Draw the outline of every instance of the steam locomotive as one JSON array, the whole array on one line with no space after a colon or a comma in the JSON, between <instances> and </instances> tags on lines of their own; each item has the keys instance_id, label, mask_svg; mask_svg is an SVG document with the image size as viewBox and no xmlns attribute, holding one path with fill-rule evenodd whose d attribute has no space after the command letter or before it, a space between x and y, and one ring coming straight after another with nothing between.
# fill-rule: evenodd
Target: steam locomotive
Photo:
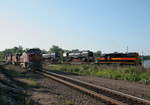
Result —
<instances>
[{"instance_id":1,"label":"steam locomotive","mask_svg":"<svg viewBox=\"0 0 150 105\"><path fill-rule=\"evenodd\" d=\"M6 55L5 58L6 63L11 63L15 65L21 65L23 67L28 67L34 69L38 69L42 67L42 55L40 50L38 49L30 49L22 53L15 53Z\"/></svg>"},{"instance_id":2,"label":"steam locomotive","mask_svg":"<svg viewBox=\"0 0 150 105\"><path fill-rule=\"evenodd\" d=\"M100 64L114 64L129 65L135 65L139 64L139 57L138 53L111 53L107 54L104 54L100 56L102 57L98 58L97 63Z\"/></svg>"},{"instance_id":3,"label":"steam locomotive","mask_svg":"<svg viewBox=\"0 0 150 105\"><path fill-rule=\"evenodd\" d=\"M67 52L63 53L63 61L66 62L78 62L82 63L85 62L89 62L89 63L94 61L93 52L91 51L80 51L75 53L71 52Z\"/></svg>"},{"instance_id":4,"label":"steam locomotive","mask_svg":"<svg viewBox=\"0 0 150 105\"><path fill-rule=\"evenodd\" d=\"M59 53L50 53L48 54L42 54L44 64L45 63L60 63L61 58Z\"/></svg>"}]
</instances>

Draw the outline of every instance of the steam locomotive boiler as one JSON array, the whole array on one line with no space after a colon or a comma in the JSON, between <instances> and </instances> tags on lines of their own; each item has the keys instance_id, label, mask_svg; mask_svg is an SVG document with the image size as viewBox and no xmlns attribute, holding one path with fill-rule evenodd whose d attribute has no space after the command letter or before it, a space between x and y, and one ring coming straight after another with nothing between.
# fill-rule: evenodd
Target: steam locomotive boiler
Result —
<instances>
[{"instance_id":1,"label":"steam locomotive boiler","mask_svg":"<svg viewBox=\"0 0 150 105\"><path fill-rule=\"evenodd\" d=\"M93 56L93 52L91 51L81 51L79 52L74 53L72 52L67 52L63 53L63 61L66 62L82 62L80 63L85 62L93 62L94 58Z\"/></svg>"},{"instance_id":2,"label":"steam locomotive boiler","mask_svg":"<svg viewBox=\"0 0 150 105\"><path fill-rule=\"evenodd\" d=\"M42 54L44 64L45 63L60 63L61 58L59 53L50 53L48 54Z\"/></svg>"}]
</instances>

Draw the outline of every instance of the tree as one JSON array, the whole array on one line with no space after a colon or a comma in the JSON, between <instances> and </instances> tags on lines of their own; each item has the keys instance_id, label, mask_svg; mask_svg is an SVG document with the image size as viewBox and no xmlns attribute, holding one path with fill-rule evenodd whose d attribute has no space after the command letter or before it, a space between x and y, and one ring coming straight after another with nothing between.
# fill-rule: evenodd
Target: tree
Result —
<instances>
[{"instance_id":1,"label":"tree","mask_svg":"<svg viewBox=\"0 0 150 105\"><path fill-rule=\"evenodd\" d=\"M98 57L99 58L100 57L102 52L100 51L96 51L98 52L94 52L94 57L97 62Z\"/></svg>"},{"instance_id":2,"label":"tree","mask_svg":"<svg viewBox=\"0 0 150 105\"><path fill-rule=\"evenodd\" d=\"M49 52L52 53L59 53L63 51L61 50L63 49L59 48L59 46L53 45L52 48L50 48Z\"/></svg>"},{"instance_id":3,"label":"tree","mask_svg":"<svg viewBox=\"0 0 150 105\"><path fill-rule=\"evenodd\" d=\"M75 53L79 51L78 49L72 49L71 53L72 52Z\"/></svg>"},{"instance_id":4,"label":"tree","mask_svg":"<svg viewBox=\"0 0 150 105\"><path fill-rule=\"evenodd\" d=\"M49 53L44 49L40 51L42 52L40 53L44 54Z\"/></svg>"},{"instance_id":5,"label":"tree","mask_svg":"<svg viewBox=\"0 0 150 105\"><path fill-rule=\"evenodd\" d=\"M23 52L23 47L21 46L18 47L14 46L14 48L6 49L5 50L0 52L0 58L3 59L4 59L5 55L14 53Z\"/></svg>"}]
</instances>

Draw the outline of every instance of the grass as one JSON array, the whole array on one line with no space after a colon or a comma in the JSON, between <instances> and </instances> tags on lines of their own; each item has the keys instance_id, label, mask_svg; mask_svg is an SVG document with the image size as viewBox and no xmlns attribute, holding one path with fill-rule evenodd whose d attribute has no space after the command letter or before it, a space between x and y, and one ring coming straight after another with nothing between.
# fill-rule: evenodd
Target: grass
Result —
<instances>
[{"instance_id":1,"label":"grass","mask_svg":"<svg viewBox=\"0 0 150 105\"><path fill-rule=\"evenodd\" d=\"M63 99L64 97L61 95L58 96L59 99Z\"/></svg>"},{"instance_id":2,"label":"grass","mask_svg":"<svg viewBox=\"0 0 150 105\"><path fill-rule=\"evenodd\" d=\"M4 59L0 59L0 62L4 62L5 60Z\"/></svg>"},{"instance_id":3,"label":"grass","mask_svg":"<svg viewBox=\"0 0 150 105\"><path fill-rule=\"evenodd\" d=\"M71 101L66 101L66 104L69 105L76 105Z\"/></svg>"},{"instance_id":4,"label":"grass","mask_svg":"<svg viewBox=\"0 0 150 105\"><path fill-rule=\"evenodd\" d=\"M25 105L34 105L34 103L30 100L32 99L28 99L27 101L26 99Z\"/></svg>"},{"instance_id":5,"label":"grass","mask_svg":"<svg viewBox=\"0 0 150 105\"><path fill-rule=\"evenodd\" d=\"M31 80L33 85L38 85L38 82L33 78L29 78L30 82Z\"/></svg>"},{"instance_id":6,"label":"grass","mask_svg":"<svg viewBox=\"0 0 150 105\"><path fill-rule=\"evenodd\" d=\"M57 70L69 72L83 74L85 75L98 76L106 78L108 78L122 80L133 81L145 84L150 84L150 73L145 71L145 70L139 67L131 66L126 67L120 66L115 67L109 66L105 66L89 65L86 64L82 65L49 65L46 67L52 70Z\"/></svg>"},{"instance_id":7,"label":"grass","mask_svg":"<svg viewBox=\"0 0 150 105\"><path fill-rule=\"evenodd\" d=\"M44 89L42 85L37 82L34 78L29 78L30 81L32 81L32 85L33 85L40 90L43 90Z\"/></svg>"}]
</instances>

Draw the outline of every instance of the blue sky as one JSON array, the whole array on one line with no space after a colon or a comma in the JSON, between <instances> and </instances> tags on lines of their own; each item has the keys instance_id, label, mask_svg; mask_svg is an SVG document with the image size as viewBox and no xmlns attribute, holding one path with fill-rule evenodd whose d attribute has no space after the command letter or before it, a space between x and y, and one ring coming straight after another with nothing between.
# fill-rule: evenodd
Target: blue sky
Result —
<instances>
[{"instance_id":1,"label":"blue sky","mask_svg":"<svg viewBox=\"0 0 150 105\"><path fill-rule=\"evenodd\" d=\"M116 51L119 52L127 52L127 45L130 52L137 52L140 54L144 51L144 55L150 55L150 0L0 0L0 51L1 51L7 48L12 48L12 47L21 45L25 48L39 47L39 48L48 50L52 45L56 45L64 49L70 49L89 50L96 51L100 50L103 53L107 53Z\"/></svg>"}]
</instances>

